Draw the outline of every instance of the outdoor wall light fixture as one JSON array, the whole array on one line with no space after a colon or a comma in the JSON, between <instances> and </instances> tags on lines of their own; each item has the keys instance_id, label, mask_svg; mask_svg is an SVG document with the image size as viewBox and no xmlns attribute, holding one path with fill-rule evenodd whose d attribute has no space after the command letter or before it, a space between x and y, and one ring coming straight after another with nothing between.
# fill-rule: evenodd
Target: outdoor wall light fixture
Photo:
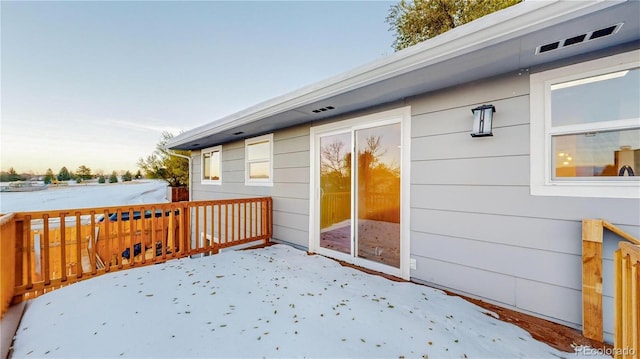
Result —
<instances>
[{"instance_id":1,"label":"outdoor wall light fixture","mask_svg":"<svg viewBox=\"0 0 640 359\"><path fill-rule=\"evenodd\" d=\"M474 118L473 123L473 129L471 135L472 137L476 137L493 136L492 131L492 121L493 113L496 112L494 105L482 105L471 110Z\"/></svg>"}]
</instances>

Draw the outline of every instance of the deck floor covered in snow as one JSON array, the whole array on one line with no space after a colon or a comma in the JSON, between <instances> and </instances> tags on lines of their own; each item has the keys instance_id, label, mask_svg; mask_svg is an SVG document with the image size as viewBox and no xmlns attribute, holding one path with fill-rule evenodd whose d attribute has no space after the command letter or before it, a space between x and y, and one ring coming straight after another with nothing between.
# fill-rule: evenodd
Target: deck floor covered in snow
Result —
<instances>
[{"instance_id":1,"label":"deck floor covered in snow","mask_svg":"<svg viewBox=\"0 0 640 359\"><path fill-rule=\"evenodd\" d=\"M508 358L523 357L552 358L556 357L577 358L578 354L562 352L534 339L524 329L496 319L484 309L462 299L422 285L393 281L343 266L333 260L282 245L243 251L229 251L212 256L174 261L105 275L60 289L37 298L30 303L21 322L14 345L13 358L77 358L106 357L110 358L169 357L319 357L328 358L362 357L393 358L403 357Z\"/></svg>"}]
</instances>

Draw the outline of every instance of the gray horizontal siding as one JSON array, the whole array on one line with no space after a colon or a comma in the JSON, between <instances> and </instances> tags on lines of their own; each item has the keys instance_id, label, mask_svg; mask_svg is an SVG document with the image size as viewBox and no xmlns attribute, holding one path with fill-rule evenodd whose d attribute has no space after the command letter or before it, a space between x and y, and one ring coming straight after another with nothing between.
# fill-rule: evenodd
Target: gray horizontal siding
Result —
<instances>
[{"instance_id":1,"label":"gray horizontal siding","mask_svg":"<svg viewBox=\"0 0 640 359\"><path fill-rule=\"evenodd\" d=\"M464 265L486 271L510 275L516 278L542 282L553 285L577 290L581 289L581 281L575 281L581 274L581 255L561 253L506 244L499 244L456 237L419 233L412 233L414 239L415 251L424 253L425 257L453 263L460 263L462 258Z\"/></svg>"},{"instance_id":2,"label":"gray horizontal siding","mask_svg":"<svg viewBox=\"0 0 640 359\"><path fill-rule=\"evenodd\" d=\"M496 215L484 213L436 210L416 208L411 210L411 228L412 232L453 237L472 240L499 245L507 245L536 250L541 250L572 255L580 255L582 250L580 241L573 240L581 235L581 222L525 217Z\"/></svg>"},{"instance_id":3,"label":"gray horizontal siding","mask_svg":"<svg viewBox=\"0 0 640 359\"><path fill-rule=\"evenodd\" d=\"M528 186L482 186L460 185L411 185L411 208L437 209L450 211L484 213L507 216L515 216L567 220L580 222L583 218L604 218L615 224L627 225L631 228L637 228L630 233L638 233L637 223L640 216L640 210L637 200L631 199L531 196Z\"/></svg>"},{"instance_id":4,"label":"gray horizontal siding","mask_svg":"<svg viewBox=\"0 0 640 359\"><path fill-rule=\"evenodd\" d=\"M529 125L516 125L514 126L498 128L493 130L494 137L476 138L472 138L469 134L470 130L464 133L449 133L437 136L435 135L424 137L413 137L411 146L412 161L470 158L492 157L522 155L529 155L529 144L527 140L529 136ZM472 126L469 120L468 127Z\"/></svg>"},{"instance_id":5,"label":"gray horizontal siding","mask_svg":"<svg viewBox=\"0 0 640 359\"><path fill-rule=\"evenodd\" d=\"M566 322L576 328L582 320L581 297L581 292L580 290L559 286L555 286L545 282L517 279L516 282L516 307L529 312L540 314L560 322Z\"/></svg>"},{"instance_id":6,"label":"gray horizontal siding","mask_svg":"<svg viewBox=\"0 0 640 359\"><path fill-rule=\"evenodd\" d=\"M274 181L273 186L245 186L245 157L244 140L222 145L222 185L201 184L197 179L193 189L193 198L197 200L256 197L261 196L269 196L273 198L274 239L300 246L308 246L309 196L309 126L300 126L274 133L273 177ZM201 174L200 153L196 152L194 156L194 178L200 178Z\"/></svg>"},{"instance_id":7,"label":"gray horizontal siding","mask_svg":"<svg viewBox=\"0 0 640 359\"><path fill-rule=\"evenodd\" d=\"M523 186L529 186L529 155L509 155L505 156L473 158L442 159L432 160L417 160L413 161L411 181L415 185L443 185L498 186L510 185Z\"/></svg>"},{"instance_id":8,"label":"gray horizontal siding","mask_svg":"<svg viewBox=\"0 0 640 359\"><path fill-rule=\"evenodd\" d=\"M448 89L443 91L434 92L410 100L412 116L428 113L432 113L457 108L466 107L468 112L473 106L484 103L490 103L501 100L529 94L529 81L526 73L515 73L507 76L501 76L491 79L477 81ZM520 113L524 117L528 117L528 113ZM501 107L496 109L502 113Z\"/></svg>"},{"instance_id":9,"label":"gray horizontal siding","mask_svg":"<svg viewBox=\"0 0 640 359\"><path fill-rule=\"evenodd\" d=\"M276 224L274 222L273 231L273 238L278 241L289 243L302 248L308 248L308 230L306 231L297 230Z\"/></svg>"},{"instance_id":10,"label":"gray horizontal siding","mask_svg":"<svg viewBox=\"0 0 640 359\"><path fill-rule=\"evenodd\" d=\"M486 271L471 267L457 261L451 262L414 255L416 262L416 266L420 271L420 275L415 276L412 272L412 277L425 282L432 283L460 292L469 293L475 296L485 298L491 298L491 300L509 305L515 302L515 278L512 276L495 272ZM412 238L412 243L415 242Z\"/></svg>"},{"instance_id":11,"label":"gray horizontal siding","mask_svg":"<svg viewBox=\"0 0 640 359\"><path fill-rule=\"evenodd\" d=\"M464 133L469 134L471 130L471 110L476 104L470 104L448 109L442 109L412 116L413 121L412 126L412 137L417 137L438 136L448 133ZM490 101L497 109L495 116L494 128L499 128L520 125L529 125L528 116L523 116L523 113L528 113L529 109L529 97L521 95L496 101ZM442 120L446 117L446 121Z\"/></svg>"},{"instance_id":12,"label":"gray horizontal siding","mask_svg":"<svg viewBox=\"0 0 640 359\"><path fill-rule=\"evenodd\" d=\"M411 256L416 259L417 268L410 273L413 278L498 303L578 328L581 324L581 221L585 218L604 218L635 235L640 234L640 207L636 199L590 198L534 196L530 195L529 82L527 73L504 76L420 96L407 100L412 110L411 177ZM612 256L618 240L611 235L606 235L604 257L605 328L608 338L612 330ZM469 135L472 123L471 108L488 102L496 107L492 137L473 138Z\"/></svg>"}]
</instances>

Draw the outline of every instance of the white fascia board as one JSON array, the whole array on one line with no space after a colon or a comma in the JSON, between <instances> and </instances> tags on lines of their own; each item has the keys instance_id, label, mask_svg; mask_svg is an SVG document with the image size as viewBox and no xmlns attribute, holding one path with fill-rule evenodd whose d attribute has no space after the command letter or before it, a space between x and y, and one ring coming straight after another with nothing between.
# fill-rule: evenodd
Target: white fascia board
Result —
<instances>
[{"instance_id":1,"label":"white fascia board","mask_svg":"<svg viewBox=\"0 0 640 359\"><path fill-rule=\"evenodd\" d=\"M483 17L416 45L355 69L257 104L238 112L180 134L169 141L168 147L173 147L257 121L261 119L303 106L407 73L414 70L436 64L519 36L624 2L624 0L614 1L543 1L529 0Z\"/></svg>"}]
</instances>

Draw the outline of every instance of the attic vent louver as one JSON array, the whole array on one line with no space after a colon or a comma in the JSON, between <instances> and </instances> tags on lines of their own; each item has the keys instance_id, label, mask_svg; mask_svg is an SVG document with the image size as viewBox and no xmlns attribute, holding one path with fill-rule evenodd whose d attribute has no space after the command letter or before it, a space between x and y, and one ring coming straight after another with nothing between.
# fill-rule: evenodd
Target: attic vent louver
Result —
<instances>
[{"instance_id":1,"label":"attic vent louver","mask_svg":"<svg viewBox=\"0 0 640 359\"><path fill-rule=\"evenodd\" d=\"M563 44L563 47L572 45L583 42L586 37L586 34L582 34L565 40Z\"/></svg>"},{"instance_id":2,"label":"attic vent louver","mask_svg":"<svg viewBox=\"0 0 640 359\"><path fill-rule=\"evenodd\" d=\"M539 46L536 49L536 54L539 54L566 47L586 42L611 35L617 33L623 24L624 23L620 23L608 27L592 31L565 39Z\"/></svg>"},{"instance_id":3,"label":"attic vent louver","mask_svg":"<svg viewBox=\"0 0 640 359\"><path fill-rule=\"evenodd\" d=\"M561 42L555 42L553 43L541 46L540 47L538 53L541 53L553 50L558 48L560 43Z\"/></svg>"},{"instance_id":4,"label":"attic vent louver","mask_svg":"<svg viewBox=\"0 0 640 359\"><path fill-rule=\"evenodd\" d=\"M311 111L314 113L319 113L324 112L326 111L335 109L335 107L331 106L327 106L325 107Z\"/></svg>"},{"instance_id":5,"label":"attic vent louver","mask_svg":"<svg viewBox=\"0 0 640 359\"><path fill-rule=\"evenodd\" d=\"M605 36L611 35L614 31L618 31L615 29L623 24L619 24L619 26L617 25L612 26L599 30L593 32L589 38L589 40L591 40Z\"/></svg>"}]
</instances>

